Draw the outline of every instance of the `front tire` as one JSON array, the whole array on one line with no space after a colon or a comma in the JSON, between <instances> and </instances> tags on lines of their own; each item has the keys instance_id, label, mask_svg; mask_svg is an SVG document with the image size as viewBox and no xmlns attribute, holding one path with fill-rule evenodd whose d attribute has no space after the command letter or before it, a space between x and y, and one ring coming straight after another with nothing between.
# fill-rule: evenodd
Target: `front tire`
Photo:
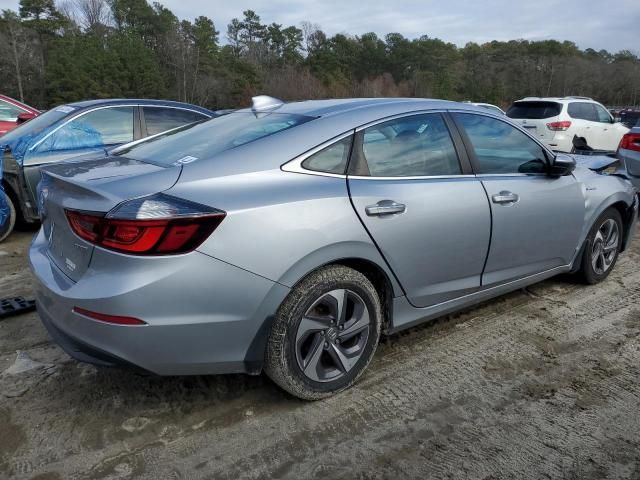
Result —
<instances>
[{"instance_id":1,"label":"front tire","mask_svg":"<svg viewBox=\"0 0 640 480\"><path fill-rule=\"evenodd\" d=\"M600 282L606 278L614 268L622 244L623 232L623 225L620 213L614 208L609 208L598 218L587 237L584 249L580 273L585 282L589 284L595 284Z\"/></svg>"},{"instance_id":2,"label":"front tire","mask_svg":"<svg viewBox=\"0 0 640 480\"><path fill-rule=\"evenodd\" d=\"M0 225L0 243L2 242L11 234L14 229L16 221L16 210L10 196L4 192L0 190L0 195L4 195L4 198L9 210L9 216L5 220L4 224Z\"/></svg>"},{"instance_id":3,"label":"front tire","mask_svg":"<svg viewBox=\"0 0 640 480\"><path fill-rule=\"evenodd\" d=\"M362 273L344 266L335 265L322 268L308 276L293 289L280 307L277 314L268 339L265 362L265 372L279 386L296 397L307 400L316 400L330 396L346 389L355 383L373 358L379 340L382 322L382 310L379 297L373 285Z\"/></svg>"}]
</instances>

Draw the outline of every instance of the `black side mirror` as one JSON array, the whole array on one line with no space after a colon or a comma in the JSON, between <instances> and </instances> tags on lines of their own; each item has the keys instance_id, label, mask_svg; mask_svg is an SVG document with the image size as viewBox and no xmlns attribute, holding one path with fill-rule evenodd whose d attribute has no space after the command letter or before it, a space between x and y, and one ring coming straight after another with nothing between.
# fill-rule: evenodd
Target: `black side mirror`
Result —
<instances>
[{"instance_id":1,"label":"black side mirror","mask_svg":"<svg viewBox=\"0 0 640 480\"><path fill-rule=\"evenodd\" d=\"M551 164L549 170L549 175L555 177L561 176L565 176L571 174L576 167L576 161L572 156L568 155L558 154L551 160Z\"/></svg>"}]
</instances>

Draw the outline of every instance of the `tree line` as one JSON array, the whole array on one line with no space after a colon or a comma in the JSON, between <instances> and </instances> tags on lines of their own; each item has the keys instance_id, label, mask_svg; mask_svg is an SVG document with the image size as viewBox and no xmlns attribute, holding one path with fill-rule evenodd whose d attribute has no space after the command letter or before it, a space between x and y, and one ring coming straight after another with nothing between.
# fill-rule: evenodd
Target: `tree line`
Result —
<instances>
[{"instance_id":1,"label":"tree line","mask_svg":"<svg viewBox=\"0 0 640 480\"><path fill-rule=\"evenodd\" d=\"M411 96L491 102L502 106L524 96L589 95L608 105L640 105L640 58L634 52L581 49L571 42L517 40L479 44L471 42L462 47L425 35L411 40L399 33L351 35L344 33L328 36L317 23L303 22L299 25L264 24L258 14L250 9L233 19L222 34L211 19L202 15L192 21L180 19L160 3L143 0L64 0L56 4L53 0L20 0L18 12L3 9L0 19L0 84L3 92L41 108L84 99L113 97L162 98L180 100L218 109L247 105L251 96L261 92L287 100L344 97Z\"/></svg>"}]
</instances>

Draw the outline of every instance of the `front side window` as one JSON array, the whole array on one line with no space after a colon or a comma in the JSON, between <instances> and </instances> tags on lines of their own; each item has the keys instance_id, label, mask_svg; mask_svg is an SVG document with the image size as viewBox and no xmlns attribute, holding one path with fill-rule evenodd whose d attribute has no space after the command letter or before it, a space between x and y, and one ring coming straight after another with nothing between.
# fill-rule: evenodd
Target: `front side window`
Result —
<instances>
[{"instance_id":1,"label":"front side window","mask_svg":"<svg viewBox=\"0 0 640 480\"><path fill-rule=\"evenodd\" d=\"M122 144L132 141L134 137L133 116L133 107L110 107L95 110L75 118L48 137L39 147L39 151L48 151L71 150L87 148L95 148L105 146Z\"/></svg>"},{"instance_id":2,"label":"front side window","mask_svg":"<svg viewBox=\"0 0 640 480\"><path fill-rule=\"evenodd\" d=\"M338 174L344 174L351 149L352 135L329 146L305 159L302 164L303 168L314 171Z\"/></svg>"},{"instance_id":3,"label":"front side window","mask_svg":"<svg viewBox=\"0 0 640 480\"><path fill-rule=\"evenodd\" d=\"M143 111L148 135L154 135L160 133L188 124L210 118L197 112L175 108L153 107L148 107L144 106Z\"/></svg>"},{"instance_id":4,"label":"front side window","mask_svg":"<svg viewBox=\"0 0 640 480\"><path fill-rule=\"evenodd\" d=\"M575 119L580 119L588 121L598 121L595 109L593 108L593 104L585 102L571 102L568 107L568 115Z\"/></svg>"},{"instance_id":5,"label":"front side window","mask_svg":"<svg viewBox=\"0 0 640 480\"><path fill-rule=\"evenodd\" d=\"M375 125L364 130L362 151L369 175L379 177L436 176L459 175L461 171L456 151L447 127L441 115L437 113L405 117Z\"/></svg>"},{"instance_id":6,"label":"front side window","mask_svg":"<svg viewBox=\"0 0 640 480\"><path fill-rule=\"evenodd\" d=\"M463 128L472 145L477 162L476 169L478 174L503 174L524 173L528 174L545 173L547 161L543 148L528 136L510 124L493 118L480 115L457 113L454 115L457 121Z\"/></svg>"},{"instance_id":7,"label":"front side window","mask_svg":"<svg viewBox=\"0 0 640 480\"><path fill-rule=\"evenodd\" d=\"M26 111L10 103L0 99L0 121L15 122L20 114Z\"/></svg>"},{"instance_id":8,"label":"front side window","mask_svg":"<svg viewBox=\"0 0 640 480\"><path fill-rule=\"evenodd\" d=\"M597 121L601 123L612 123L611 116L607 110L601 106L599 105L594 104L595 112L596 110Z\"/></svg>"}]
</instances>

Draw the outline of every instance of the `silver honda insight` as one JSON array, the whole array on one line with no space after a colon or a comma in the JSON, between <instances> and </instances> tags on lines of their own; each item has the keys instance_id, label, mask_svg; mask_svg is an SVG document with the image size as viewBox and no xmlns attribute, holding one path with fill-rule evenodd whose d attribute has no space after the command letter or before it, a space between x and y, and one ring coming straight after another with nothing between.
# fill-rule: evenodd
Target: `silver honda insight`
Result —
<instances>
[{"instance_id":1,"label":"silver honda insight","mask_svg":"<svg viewBox=\"0 0 640 480\"><path fill-rule=\"evenodd\" d=\"M473 105L427 99L348 99L286 103L258 96L253 107L179 129L140 143L121 147L109 156L45 167L38 191L42 226L30 249L30 263L35 274L38 312L51 335L73 358L103 365L129 364L160 375L213 374L237 372L257 374L264 370L279 386L302 399L318 399L346 389L356 381L372 359L381 334L396 331L562 273L577 273L590 285L606 278L633 235L638 207L634 188L614 158L593 168L589 158L555 154L509 119Z\"/></svg>"}]
</instances>

